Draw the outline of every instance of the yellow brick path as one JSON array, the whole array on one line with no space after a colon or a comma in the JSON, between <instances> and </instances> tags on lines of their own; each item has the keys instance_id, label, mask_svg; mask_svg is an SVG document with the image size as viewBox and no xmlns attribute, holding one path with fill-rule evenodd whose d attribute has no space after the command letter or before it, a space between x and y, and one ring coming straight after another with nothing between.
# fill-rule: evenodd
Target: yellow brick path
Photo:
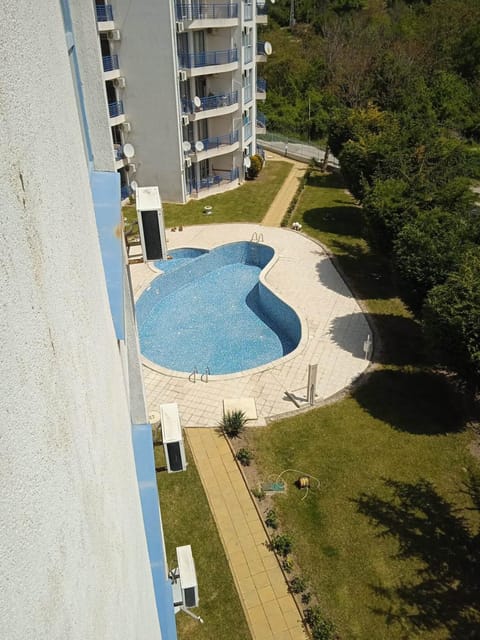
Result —
<instances>
[{"instance_id":1,"label":"yellow brick path","mask_svg":"<svg viewBox=\"0 0 480 640\"><path fill-rule=\"evenodd\" d=\"M252 635L253 640L307 640L293 596L289 594L283 574L273 553L265 547L266 534L249 492L238 469L228 444L222 436L213 428L188 428L185 432L223 544Z\"/></svg>"},{"instance_id":2,"label":"yellow brick path","mask_svg":"<svg viewBox=\"0 0 480 640\"><path fill-rule=\"evenodd\" d=\"M267 155L267 162L274 161L284 161L292 164L292 168L271 204L261 223L264 226L279 226L296 191L300 181L309 165L296 161L268 152Z\"/></svg>"}]
</instances>

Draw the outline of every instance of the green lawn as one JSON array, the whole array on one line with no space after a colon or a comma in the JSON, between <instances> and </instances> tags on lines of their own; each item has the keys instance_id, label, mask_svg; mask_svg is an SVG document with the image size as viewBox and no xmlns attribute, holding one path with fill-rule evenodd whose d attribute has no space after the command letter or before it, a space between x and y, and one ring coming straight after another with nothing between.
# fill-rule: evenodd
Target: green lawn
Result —
<instances>
[{"instance_id":1,"label":"green lawn","mask_svg":"<svg viewBox=\"0 0 480 640\"><path fill-rule=\"evenodd\" d=\"M192 460L188 446L186 451L189 464L186 472L170 474L162 470L165 463L162 446L155 446L155 457L157 469L157 476L168 562L168 567L174 567L176 562L175 547L190 544L193 552L199 586L200 606L193 612L203 618L203 625L181 612L176 617L179 640L232 640L232 629L235 629L234 637L239 640L252 640L221 542L217 532L201 482Z\"/></svg>"},{"instance_id":2,"label":"green lawn","mask_svg":"<svg viewBox=\"0 0 480 640\"><path fill-rule=\"evenodd\" d=\"M255 180L246 182L237 189L200 200L191 200L185 205L180 204L164 203L165 222L167 227L232 222L249 222L258 223L262 220L275 196L291 169L291 164L281 161L268 162ZM131 220L136 219L135 207L123 207L124 216ZM206 205L212 206L214 214L207 216L202 212Z\"/></svg>"},{"instance_id":3,"label":"green lawn","mask_svg":"<svg viewBox=\"0 0 480 640\"><path fill-rule=\"evenodd\" d=\"M307 498L292 483L301 474L288 472L289 493L276 497L276 505L284 530L294 534L294 555L325 615L334 621L342 639L373 640L422 638L434 640L475 637L480 625L478 576L479 572L478 538L474 538L479 529L479 482L471 480L470 471L478 475L478 462L468 453L471 434L466 428L460 401L442 377L427 368L419 326L398 298L385 265L371 252L361 236L361 211L345 191L339 176L313 176L303 193L294 218L302 223L303 230L326 245L381 336L382 348L375 351L377 366L350 396L334 404L248 432L249 446L255 451L255 461L262 477L271 479L286 469L296 469L320 478L320 490L311 490Z\"/></svg>"}]
</instances>

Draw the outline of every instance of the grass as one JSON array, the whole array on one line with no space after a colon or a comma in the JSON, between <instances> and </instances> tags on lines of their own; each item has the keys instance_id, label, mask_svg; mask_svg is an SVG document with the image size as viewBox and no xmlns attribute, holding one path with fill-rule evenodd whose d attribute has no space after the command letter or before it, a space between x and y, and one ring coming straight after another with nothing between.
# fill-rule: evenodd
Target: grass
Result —
<instances>
[{"instance_id":1,"label":"grass","mask_svg":"<svg viewBox=\"0 0 480 640\"><path fill-rule=\"evenodd\" d=\"M302 230L327 246L381 338L382 348L375 353L376 367L350 396L329 406L272 424L263 430L248 430L247 439L262 477L270 479L289 467L320 478L320 490L312 489L307 497L292 485L300 473L286 474L290 491L274 500L283 530L293 534L294 554L302 575L306 577L324 615L334 621L342 638L361 640L420 638L440 640L476 636L480 621L478 575L479 488L478 463L467 450L471 439L461 408L462 404L444 377L430 369L424 352L420 327L398 297L391 276L383 261L373 254L362 237L362 215L337 175L312 175L293 217L303 225Z\"/></svg>"},{"instance_id":2,"label":"grass","mask_svg":"<svg viewBox=\"0 0 480 640\"><path fill-rule=\"evenodd\" d=\"M259 223L267 212L270 205L291 169L291 164L281 161L268 162L255 180L246 182L237 189L200 200L191 200L185 205L180 204L164 203L165 224L167 228L181 225L188 226L202 224L244 222ZM131 221L136 220L136 212L134 206L123 207L124 216ZM208 216L202 212L206 205L212 206L213 214Z\"/></svg>"},{"instance_id":3,"label":"grass","mask_svg":"<svg viewBox=\"0 0 480 640\"><path fill-rule=\"evenodd\" d=\"M179 640L230 640L234 628L237 640L252 640L220 539L197 471L191 459L190 451L186 443L186 451L189 464L186 472L170 474L162 470L157 472L157 476L168 562L168 566L172 568L176 566L175 547L187 544L191 545L194 558L199 586L200 606L193 612L203 618L204 624L197 622L182 612L178 613L176 618ZM155 447L155 458L157 470L163 469L165 462L162 445Z\"/></svg>"}]
</instances>

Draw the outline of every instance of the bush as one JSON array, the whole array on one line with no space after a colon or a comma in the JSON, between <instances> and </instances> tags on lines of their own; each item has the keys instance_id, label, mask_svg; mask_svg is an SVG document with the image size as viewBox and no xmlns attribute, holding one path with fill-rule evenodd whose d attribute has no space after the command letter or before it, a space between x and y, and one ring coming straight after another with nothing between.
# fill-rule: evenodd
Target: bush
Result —
<instances>
[{"instance_id":1,"label":"bush","mask_svg":"<svg viewBox=\"0 0 480 640\"><path fill-rule=\"evenodd\" d=\"M265 491L260 487L254 487L251 491L252 495L260 501L264 499L266 496Z\"/></svg>"},{"instance_id":2,"label":"bush","mask_svg":"<svg viewBox=\"0 0 480 640\"><path fill-rule=\"evenodd\" d=\"M269 528L276 529L278 528L278 519L276 513L273 509L270 509L266 514L265 523Z\"/></svg>"},{"instance_id":3,"label":"bush","mask_svg":"<svg viewBox=\"0 0 480 640\"><path fill-rule=\"evenodd\" d=\"M236 410L229 412L225 413L221 422L220 425L221 428L226 435L231 438L238 437L245 427L246 423L246 417L244 412L240 410Z\"/></svg>"},{"instance_id":4,"label":"bush","mask_svg":"<svg viewBox=\"0 0 480 640\"><path fill-rule=\"evenodd\" d=\"M317 606L304 610L304 618L311 630L313 640L336 640L337 636L334 624L329 620L323 617L321 613L320 608Z\"/></svg>"},{"instance_id":5,"label":"bush","mask_svg":"<svg viewBox=\"0 0 480 640\"><path fill-rule=\"evenodd\" d=\"M253 459L253 455L252 454L249 450L245 448L241 448L237 453L236 456L237 460L241 463L242 466L249 466L252 459Z\"/></svg>"},{"instance_id":6,"label":"bush","mask_svg":"<svg viewBox=\"0 0 480 640\"><path fill-rule=\"evenodd\" d=\"M301 593L306 590L307 585L306 580L299 576L295 576L290 582L290 589L293 593L297 594Z\"/></svg>"},{"instance_id":7,"label":"bush","mask_svg":"<svg viewBox=\"0 0 480 640\"><path fill-rule=\"evenodd\" d=\"M290 535L285 533L285 534L276 535L272 537L270 544L270 548L277 554L285 558L290 554L292 549L293 543L292 539Z\"/></svg>"},{"instance_id":8,"label":"bush","mask_svg":"<svg viewBox=\"0 0 480 640\"><path fill-rule=\"evenodd\" d=\"M257 177L263 167L263 160L261 156L257 154L250 157L250 166L247 171L247 174L250 179L253 179Z\"/></svg>"},{"instance_id":9,"label":"bush","mask_svg":"<svg viewBox=\"0 0 480 640\"><path fill-rule=\"evenodd\" d=\"M290 573L291 573L294 567L293 562L290 558L284 558L282 561L281 565L285 573L289 574Z\"/></svg>"},{"instance_id":10,"label":"bush","mask_svg":"<svg viewBox=\"0 0 480 640\"><path fill-rule=\"evenodd\" d=\"M311 594L310 592L306 592L302 594L301 599L302 604L307 605L308 605L311 599Z\"/></svg>"}]
</instances>

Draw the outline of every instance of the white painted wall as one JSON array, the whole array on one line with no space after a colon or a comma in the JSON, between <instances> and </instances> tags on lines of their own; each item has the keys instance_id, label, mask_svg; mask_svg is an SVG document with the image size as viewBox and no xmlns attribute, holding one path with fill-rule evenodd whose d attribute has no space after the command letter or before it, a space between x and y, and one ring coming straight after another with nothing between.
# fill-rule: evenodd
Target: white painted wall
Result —
<instances>
[{"instance_id":1,"label":"white painted wall","mask_svg":"<svg viewBox=\"0 0 480 640\"><path fill-rule=\"evenodd\" d=\"M179 104L176 53L174 35L173 3L168 0L145 0L140 5L127 0L115 0L113 4L115 25L121 32L121 40L117 47L122 75L126 77L127 85L123 93L126 115L132 126L132 131L126 135L126 140L134 145L136 152L134 160L137 167L135 179L141 186L158 186L163 200L181 202L185 201L183 152L181 147L182 135Z\"/></svg>"},{"instance_id":2,"label":"white painted wall","mask_svg":"<svg viewBox=\"0 0 480 640\"><path fill-rule=\"evenodd\" d=\"M0 183L2 187L2 223L0 229L0 562L0 638L7 640L156 640L160 638L134 466L129 421L120 360L109 311L86 166L58 0L3 0L0 9Z\"/></svg>"}]
</instances>

